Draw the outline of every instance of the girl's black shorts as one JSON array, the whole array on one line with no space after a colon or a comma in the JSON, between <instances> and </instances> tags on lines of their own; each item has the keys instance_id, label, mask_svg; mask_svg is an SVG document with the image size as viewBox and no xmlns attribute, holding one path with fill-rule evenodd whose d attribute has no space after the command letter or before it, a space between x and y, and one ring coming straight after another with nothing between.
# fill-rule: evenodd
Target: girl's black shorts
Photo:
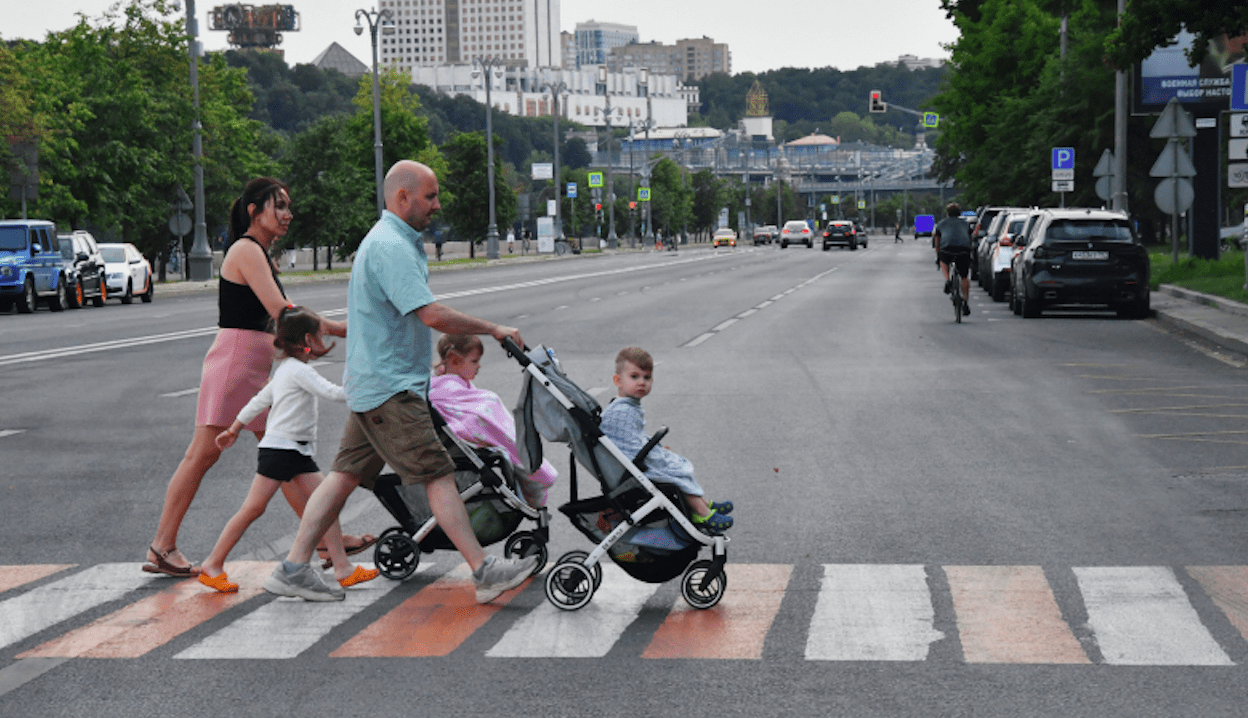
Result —
<instances>
[{"instance_id":1,"label":"girl's black shorts","mask_svg":"<svg viewBox=\"0 0 1248 718\"><path fill-rule=\"evenodd\" d=\"M298 475L310 473L319 473L319 468L313 458L293 449L258 448L258 458L257 473L268 478L281 482L289 481Z\"/></svg>"}]
</instances>

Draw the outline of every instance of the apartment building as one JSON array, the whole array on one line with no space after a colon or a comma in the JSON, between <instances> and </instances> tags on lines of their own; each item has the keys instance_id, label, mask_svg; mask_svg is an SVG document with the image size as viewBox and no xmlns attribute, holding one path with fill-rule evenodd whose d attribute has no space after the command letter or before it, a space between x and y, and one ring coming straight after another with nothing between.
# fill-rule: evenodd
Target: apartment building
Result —
<instances>
[{"instance_id":1,"label":"apartment building","mask_svg":"<svg viewBox=\"0 0 1248 718\"><path fill-rule=\"evenodd\" d=\"M637 26L598 22L591 19L587 22L577 24L575 30L576 55L575 62L576 67L605 64L612 49L640 41Z\"/></svg>"},{"instance_id":2,"label":"apartment building","mask_svg":"<svg viewBox=\"0 0 1248 718\"><path fill-rule=\"evenodd\" d=\"M560 0L380 0L380 8L394 14L395 33L379 35L379 64L404 70L450 64L471 64L475 58L498 57L507 65L519 67L548 67L562 65L563 49L560 34Z\"/></svg>"},{"instance_id":3,"label":"apartment building","mask_svg":"<svg viewBox=\"0 0 1248 718\"><path fill-rule=\"evenodd\" d=\"M726 43L716 43L712 38L705 37L698 39L682 39L670 46L658 42L636 43L612 48L606 59L606 64L612 71L619 71L626 67L645 67L655 73L675 75L687 81L695 82L710 74L717 72L731 74L731 54Z\"/></svg>"}]
</instances>

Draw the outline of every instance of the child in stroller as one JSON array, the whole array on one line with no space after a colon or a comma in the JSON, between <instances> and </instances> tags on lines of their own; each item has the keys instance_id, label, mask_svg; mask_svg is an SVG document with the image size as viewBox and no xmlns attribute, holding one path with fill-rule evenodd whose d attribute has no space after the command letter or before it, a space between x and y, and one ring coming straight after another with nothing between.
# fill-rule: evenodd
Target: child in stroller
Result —
<instances>
[{"instance_id":1,"label":"child in stroller","mask_svg":"<svg viewBox=\"0 0 1248 718\"><path fill-rule=\"evenodd\" d=\"M650 354L639 347L626 347L616 355L614 381L619 396L603 411L600 425L603 433L625 453L638 451L650 438L644 432L644 412L639 402L651 392L654 362ZM694 478L692 464L685 458L661 446L656 446L645 459L648 469L645 474L657 484L671 485L679 489L691 511L692 522L712 531L725 531L733 525L731 514L734 505L729 501L707 502L702 488Z\"/></svg>"},{"instance_id":2,"label":"child in stroller","mask_svg":"<svg viewBox=\"0 0 1248 718\"><path fill-rule=\"evenodd\" d=\"M440 361L435 367L429 390L429 403L438 410L452 432L474 447L496 447L503 451L512 464L519 466L520 462L515 443L515 423L510 412L497 394L477 387L472 384L479 370L485 347L477 335L442 335L437 344ZM557 478L557 473L548 461L543 461L541 467L530 475L522 475L519 481L521 492L529 505L536 508L545 505L548 491Z\"/></svg>"},{"instance_id":3,"label":"child in stroller","mask_svg":"<svg viewBox=\"0 0 1248 718\"><path fill-rule=\"evenodd\" d=\"M553 467L545 462L531 474L519 471L513 420L496 394L472 387L484 348L479 338L471 335L446 335L438 342L440 360L429 388L429 406L435 427L455 465L455 479L477 539L483 547L508 538L503 550L507 557L539 555L532 575L539 573L547 563L548 513L544 506L547 491L557 476ZM377 478L373 490L380 501L401 525L384 531L375 550L376 566L386 578L403 579L416 570L421 552L455 548L436 524L421 488L402 486L396 475L384 475ZM514 532L525 518L537 522L537 530Z\"/></svg>"},{"instance_id":4,"label":"child in stroller","mask_svg":"<svg viewBox=\"0 0 1248 718\"><path fill-rule=\"evenodd\" d=\"M597 545L589 552L574 550L562 555L545 579L547 600L562 610L576 610L588 604L604 575L601 562L607 557L631 577L649 583L662 583L681 575L681 594L693 608L704 609L717 605L726 588L727 578L725 571L727 537L718 532L703 532L689 519L681 491L669 485L660 487L646 477L646 458L668 431L662 427L635 454L627 455L601 430L601 405L565 375L551 351L539 346L526 352L506 339L503 347L522 365L525 375L516 412L517 443L525 468L531 471L542 462L542 439L569 445L572 456L569 461L569 502L559 507L577 529ZM602 495L578 500L577 465L589 470L598 481ZM697 558L702 548L711 548L711 560Z\"/></svg>"}]
</instances>

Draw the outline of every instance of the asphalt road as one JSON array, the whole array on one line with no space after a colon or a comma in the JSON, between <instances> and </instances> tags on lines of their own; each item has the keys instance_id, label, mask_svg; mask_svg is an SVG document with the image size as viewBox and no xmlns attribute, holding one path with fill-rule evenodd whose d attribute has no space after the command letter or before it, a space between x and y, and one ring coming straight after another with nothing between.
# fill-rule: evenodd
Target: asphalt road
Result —
<instances>
[{"instance_id":1,"label":"asphalt road","mask_svg":"<svg viewBox=\"0 0 1248 718\"><path fill-rule=\"evenodd\" d=\"M655 587L610 574L589 608L554 617L537 581L486 611L430 597L462 591L455 554L435 552L408 581L369 584L337 609L279 601L252 590L227 606L192 582L143 578L139 570L168 479L190 436L200 364L216 323L215 295L157 297L153 303L0 317L0 463L6 520L0 526L0 716L313 715L688 715L1243 715L1248 622L1246 371L1152 321L1127 321L1093 310L1022 320L975 288L969 321L956 325L927 246L876 239L866 251L759 248L592 257L435 274L434 293L456 308L519 327L528 343L553 347L571 378L605 403L611 396L612 357L623 345L640 344L656 357L655 390L645 402L649 429L671 426L665 445L691 458L710 496L735 502L728 594L718 608L690 616L674 581ZM203 557L242 498L254 469L254 438L229 450L204 482L178 542L188 556ZM296 526L292 513L278 498L244 538L233 558L267 563L283 553ZM513 401L519 389L518 367L490 347L476 383ZM393 523L372 497L358 491L343 513L347 531L379 533ZM345 283L292 286L291 299L328 314L345 309ZM328 467L343 421L342 408L321 402L319 458ZM590 545L555 512L551 556ZM284 656L269 653L282 633L312 636ZM404 652L379 654L384 635L414 637ZM329 379L341 380L342 345L319 368ZM463 633L439 656L427 648L456 630ZM568 482L560 479L549 504L565 502ZM566 480L566 451L548 450Z\"/></svg>"}]
</instances>

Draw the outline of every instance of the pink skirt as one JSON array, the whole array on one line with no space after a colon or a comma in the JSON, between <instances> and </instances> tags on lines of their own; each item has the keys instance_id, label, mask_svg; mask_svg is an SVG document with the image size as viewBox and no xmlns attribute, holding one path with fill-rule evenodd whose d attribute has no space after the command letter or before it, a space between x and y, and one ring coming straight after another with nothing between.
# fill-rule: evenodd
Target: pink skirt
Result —
<instances>
[{"instance_id":1,"label":"pink skirt","mask_svg":"<svg viewBox=\"0 0 1248 718\"><path fill-rule=\"evenodd\" d=\"M218 333L204 360L196 414L196 426L210 426L229 427L247 402L261 390L268 380L275 353L272 334L244 329L221 328ZM250 431L265 431L267 409L244 428Z\"/></svg>"}]
</instances>

